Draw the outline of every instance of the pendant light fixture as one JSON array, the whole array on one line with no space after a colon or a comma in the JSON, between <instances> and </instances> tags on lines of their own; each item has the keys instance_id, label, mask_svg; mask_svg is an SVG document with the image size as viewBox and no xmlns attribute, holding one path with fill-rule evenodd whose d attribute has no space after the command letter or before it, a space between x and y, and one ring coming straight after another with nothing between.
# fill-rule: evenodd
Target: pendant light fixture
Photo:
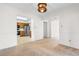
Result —
<instances>
[{"instance_id":1,"label":"pendant light fixture","mask_svg":"<svg viewBox=\"0 0 79 59\"><path fill-rule=\"evenodd\" d=\"M38 12L43 13L47 11L47 4L45 3L38 3Z\"/></svg>"}]
</instances>

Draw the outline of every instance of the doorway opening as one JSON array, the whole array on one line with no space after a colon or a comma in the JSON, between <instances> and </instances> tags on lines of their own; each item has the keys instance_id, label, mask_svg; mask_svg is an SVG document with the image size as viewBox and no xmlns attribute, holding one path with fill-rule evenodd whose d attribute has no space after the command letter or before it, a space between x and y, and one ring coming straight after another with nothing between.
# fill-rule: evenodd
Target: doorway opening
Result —
<instances>
[{"instance_id":1,"label":"doorway opening","mask_svg":"<svg viewBox=\"0 0 79 59\"><path fill-rule=\"evenodd\" d=\"M25 17L19 16L17 16L17 44L20 45L28 42L31 41L31 19Z\"/></svg>"},{"instance_id":2,"label":"doorway opening","mask_svg":"<svg viewBox=\"0 0 79 59\"><path fill-rule=\"evenodd\" d=\"M44 36L42 37L47 38L47 22L43 22L43 34Z\"/></svg>"}]
</instances>

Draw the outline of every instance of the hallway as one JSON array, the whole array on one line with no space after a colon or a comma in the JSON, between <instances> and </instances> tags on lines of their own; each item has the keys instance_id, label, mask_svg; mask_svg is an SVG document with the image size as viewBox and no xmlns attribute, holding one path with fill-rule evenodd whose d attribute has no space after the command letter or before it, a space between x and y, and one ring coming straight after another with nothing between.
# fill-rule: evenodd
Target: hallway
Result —
<instances>
[{"instance_id":1,"label":"hallway","mask_svg":"<svg viewBox=\"0 0 79 59\"><path fill-rule=\"evenodd\" d=\"M3 56L78 56L79 54L79 49L77 49L69 47L62 45L58 44L57 41L56 41L52 39L43 39L41 40L32 42L26 43L22 45L15 47L10 48L2 50L1 52L0 50L0 55Z\"/></svg>"}]
</instances>

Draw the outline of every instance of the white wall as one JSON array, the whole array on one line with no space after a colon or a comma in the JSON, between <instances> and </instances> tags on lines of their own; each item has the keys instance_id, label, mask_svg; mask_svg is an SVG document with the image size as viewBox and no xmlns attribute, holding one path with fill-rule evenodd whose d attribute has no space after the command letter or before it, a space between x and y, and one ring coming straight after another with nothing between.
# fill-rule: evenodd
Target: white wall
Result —
<instances>
[{"instance_id":1,"label":"white wall","mask_svg":"<svg viewBox=\"0 0 79 59\"><path fill-rule=\"evenodd\" d=\"M5 4L0 4L0 49L3 49L15 46L17 45L17 32L16 21L16 17L19 16L23 16L33 19L31 20L32 24L31 28L32 30L32 40L34 41L38 39L42 39L43 34L42 33L42 23L40 19L29 10L30 11L26 11L26 13L22 11L19 9L9 6ZM33 15L32 16L32 14L33 14Z\"/></svg>"},{"instance_id":2,"label":"white wall","mask_svg":"<svg viewBox=\"0 0 79 59\"><path fill-rule=\"evenodd\" d=\"M0 4L0 49L8 48L9 47L16 46L17 42L17 37L16 33L17 35L17 31L16 28L17 30L16 23L16 17L19 15L25 16L25 14L19 10L5 5L4 4Z\"/></svg>"},{"instance_id":3,"label":"white wall","mask_svg":"<svg viewBox=\"0 0 79 59\"><path fill-rule=\"evenodd\" d=\"M62 44L76 48L78 48L79 50L79 4L73 4L65 8L61 9L57 11L52 15L57 16L58 16L60 21L60 25L59 23L60 26L59 29L60 35L60 39L59 40L61 44Z\"/></svg>"}]
</instances>

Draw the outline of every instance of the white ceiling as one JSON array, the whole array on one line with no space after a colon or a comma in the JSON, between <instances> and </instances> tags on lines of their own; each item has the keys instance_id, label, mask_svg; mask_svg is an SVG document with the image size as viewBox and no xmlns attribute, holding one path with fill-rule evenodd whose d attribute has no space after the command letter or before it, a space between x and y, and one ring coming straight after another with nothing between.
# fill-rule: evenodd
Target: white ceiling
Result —
<instances>
[{"instance_id":1,"label":"white ceiling","mask_svg":"<svg viewBox=\"0 0 79 59\"><path fill-rule=\"evenodd\" d=\"M34 4L30 3L6 3L6 5L16 8L18 8L20 10L25 11L29 11L30 10L31 12L33 7L31 6Z\"/></svg>"},{"instance_id":2,"label":"white ceiling","mask_svg":"<svg viewBox=\"0 0 79 59\"><path fill-rule=\"evenodd\" d=\"M29 9L35 9L36 11L37 7L37 3L5 3L8 5L13 7L18 8L24 11L31 10ZM47 5L48 11L53 10L54 10L67 6L71 4L66 3L48 3ZM32 10L32 11L33 11L34 10Z\"/></svg>"},{"instance_id":3,"label":"white ceiling","mask_svg":"<svg viewBox=\"0 0 79 59\"><path fill-rule=\"evenodd\" d=\"M5 5L8 5L19 9L25 12L28 11L29 12L33 12L37 14L35 15L38 15L40 17L46 17L50 15L50 13L53 13L53 11L57 10L70 5L71 4L65 3L48 3L47 6L47 12L45 13L39 13L37 10L37 3L8 3Z\"/></svg>"}]
</instances>

